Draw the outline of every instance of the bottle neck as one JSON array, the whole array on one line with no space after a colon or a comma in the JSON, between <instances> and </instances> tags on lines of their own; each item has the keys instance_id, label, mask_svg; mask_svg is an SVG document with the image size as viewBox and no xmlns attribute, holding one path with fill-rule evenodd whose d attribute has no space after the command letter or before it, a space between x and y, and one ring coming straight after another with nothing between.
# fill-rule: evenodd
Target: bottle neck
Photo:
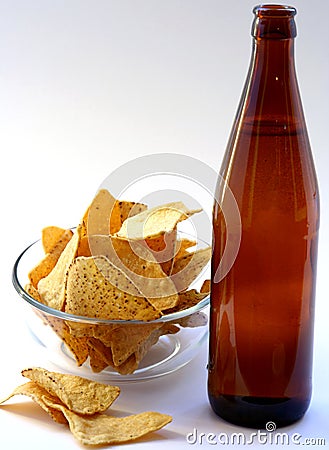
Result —
<instances>
[{"instance_id":1,"label":"bottle neck","mask_svg":"<svg viewBox=\"0 0 329 450\"><path fill-rule=\"evenodd\" d=\"M255 117L262 117L262 120L269 120L276 121L279 116L281 121L284 115L288 123L290 121L289 117L293 117L301 108L299 101L299 94L294 61L294 39L258 39L254 38L252 55L250 67L245 88L245 103L244 108L246 116Z\"/></svg>"},{"instance_id":2,"label":"bottle neck","mask_svg":"<svg viewBox=\"0 0 329 450\"><path fill-rule=\"evenodd\" d=\"M251 70L256 74L258 73L267 84L271 83L272 87L276 90L276 86L280 86L281 82L289 80L291 76L295 77L294 46L294 39L270 40L272 39L257 39L253 38L253 45L251 65Z\"/></svg>"}]
</instances>

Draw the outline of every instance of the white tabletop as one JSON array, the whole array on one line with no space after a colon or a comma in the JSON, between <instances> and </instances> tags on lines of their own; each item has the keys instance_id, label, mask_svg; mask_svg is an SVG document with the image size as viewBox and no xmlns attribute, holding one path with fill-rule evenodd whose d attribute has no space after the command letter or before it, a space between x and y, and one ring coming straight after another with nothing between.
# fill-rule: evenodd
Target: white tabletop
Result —
<instances>
[{"instance_id":1,"label":"white tabletop","mask_svg":"<svg viewBox=\"0 0 329 450\"><path fill-rule=\"evenodd\" d=\"M112 171L134 158L157 153L170 152L192 156L217 170L221 161L249 63L251 43L250 31L254 1L241 0L237 11L230 2L212 1L101 0L94 2L83 0L54 1L48 0L14 0L10 2L0 1L0 146L2 150L0 244L1 328L1 370L0 397L7 395L13 387L25 381L20 375L22 368L34 365L55 369L35 345L25 323L25 311L11 283L11 270L17 255L30 243L39 237L40 230L46 225L71 226L75 225L104 178ZM299 82L320 185L322 208L318 268L314 357L313 397L311 405L304 419L292 426L279 430L293 447L311 438L325 440L323 447L329 447L328 412L329 407L328 322L329 313L327 288L329 243L329 182L328 119L329 115L328 2L313 2L298 0L296 54ZM248 445L251 431L225 423L213 414L207 401L207 347L206 343L192 362L175 373L151 381L122 385L122 393L113 406L116 415L153 410L173 415L172 423L150 437L119 448L153 449L182 448L222 445L236 433L244 433L247 447L272 447L269 436L257 437ZM0 408L0 446L4 449L72 449L81 447L66 428L53 422L38 406L26 399L16 397L8 406Z\"/></svg>"},{"instance_id":2,"label":"white tabletop","mask_svg":"<svg viewBox=\"0 0 329 450\"><path fill-rule=\"evenodd\" d=\"M230 443L237 442L235 433L242 433L239 439L244 439L245 446L264 448L273 446L272 442L284 442L292 448L296 445L306 445L309 439L317 439L318 445L312 448L326 448L329 444L328 419L327 412L328 406L327 373L323 356L326 350L324 343L318 341L316 349L313 398L310 408L304 418L294 425L280 429L272 433L261 432L262 434L251 436L259 431L233 426L223 421L212 412L207 400L206 380L207 344L202 347L198 356L190 363L178 371L164 377L142 382L120 384L121 394L111 408L111 414L119 416L152 410L172 415L173 421L163 429L133 444L123 444L120 448L152 449L181 448L204 446L223 445L227 448L233 447ZM36 450L43 449L46 445L49 450L61 448L81 448L67 428L52 421L41 408L32 402L21 397L14 397L6 407L0 408L1 437L1 446L9 449L32 448ZM23 367L39 366L58 371L41 353L27 330L24 318L20 315L16 321L17 335L13 336L12 324L5 321L1 334L3 341L1 385L1 395L6 395L13 387L27 381L18 374ZM10 311L19 315L20 305L16 304ZM9 297L13 303L17 302L16 296L9 293Z\"/></svg>"}]
</instances>

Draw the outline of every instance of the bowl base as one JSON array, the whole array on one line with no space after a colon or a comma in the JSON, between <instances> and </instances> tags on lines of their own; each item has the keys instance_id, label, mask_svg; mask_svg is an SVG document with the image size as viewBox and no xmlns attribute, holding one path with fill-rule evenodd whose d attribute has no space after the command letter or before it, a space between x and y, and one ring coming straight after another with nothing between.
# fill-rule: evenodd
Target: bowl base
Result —
<instances>
[{"instance_id":1,"label":"bowl base","mask_svg":"<svg viewBox=\"0 0 329 450\"><path fill-rule=\"evenodd\" d=\"M171 368L170 362L178 355L181 349L181 343L177 335L169 335L160 337L159 341L151 348L140 363L138 369L135 370L133 374L123 375L114 370L110 366L102 371L101 373L97 373L97 378L101 377L110 380L116 380L120 382L125 381L138 381L144 379L148 379L164 375L177 369L178 367L174 366ZM61 343L60 350L64 358L70 360L71 364L75 364L74 357L64 343ZM88 362L84 365L93 373Z\"/></svg>"},{"instance_id":2,"label":"bowl base","mask_svg":"<svg viewBox=\"0 0 329 450\"><path fill-rule=\"evenodd\" d=\"M208 334L206 327L191 329L187 332L182 328L178 333L165 335L161 336L156 344L152 346L148 352L140 363L138 368L132 374L122 375L109 366L109 367L98 373L92 371L88 359L82 366L78 367L73 355L62 340L57 336L49 326L41 322L39 317L31 311L27 321L27 325L32 336L34 343L45 358L57 367L62 370L73 374L95 379L99 381L121 383L147 380L163 376L173 372L184 366L194 358L198 352L202 344L207 340Z\"/></svg>"}]
</instances>

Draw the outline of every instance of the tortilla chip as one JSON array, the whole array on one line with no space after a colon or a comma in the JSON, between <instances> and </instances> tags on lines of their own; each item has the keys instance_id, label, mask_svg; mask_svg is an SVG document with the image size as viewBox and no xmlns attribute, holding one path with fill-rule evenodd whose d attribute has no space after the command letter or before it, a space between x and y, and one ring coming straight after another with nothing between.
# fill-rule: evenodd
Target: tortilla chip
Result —
<instances>
[{"instance_id":1,"label":"tortilla chip","mask_svg":"<svg viewBox=\"0 0 329 450\"><path fill-rule=\"evenodd\" d=\"M93 329L98 326L95 324L90 324L77 322L69 321L67 323L70 332L72 336L81 338L82 337L93 337L94 335Z\"/></svg>"},{"instance_id":2,"label":"tortilla chip","mask_svg":"<svg viewBox=\"0 0 329 450\"><path fill-rule=\"evenodd\" d=\"M176 287L178 292L181 292L187 289L198 277L211 258L212 251L211 247L207 247L190 253L190 252L178 259L175 259L172 271L171 276L170 276Z\"/></svg>"},{"instance_id":3,"label":"tortilla chip","mask_svg":"<svg viewBox=\"0 0 329 450\"><path fill-rule=\"evenodd\" d=\"M46 323L49 324L54 331L62 340L66 346L70 351L73 355L75 359L78 366L80 366L87 360L88 356L88 348L86 338L82 337L77 337L72 334L69 327L67 323L61 319L48 315L43 314L43 316Z\"/></svg>"},{"instance_id":4,"label":"tortilla chip","mask_svg":"<svg viewBox=\"0 0 329 450\"><path fill-rule=\"evenodd\" d=\"M80 229L78 228L61 254L55 266L48 276L40 280L37 287L43 303L57 310L63 310L65 299L65 291L67 271L69 267L76 255L80 237Z\"/></svg>"},{"instance_id":5,"label":"tortilla chip","mask_svg":"<svg viewBox=\"0 0 329 450\"><path fill-rule=\"evenodd\" d=\"M206 293L207 295L210 294L211 290L211 281L212 280L208 279L204 281L201 287L200 292L202 293Z\"/></svg>"},{"instance_id":6,"label":"tortilla chip","mask_svg":"<svg viewBox=\"0 0 329 450\"><path fill-rule=\"evenodd\" d=\"M51 254L47 254L28 274L29 279L32 285L36 288L37 288L39 281L49 275L51 271L52 271L56 264L58 259L55 255Z\"/></svg>"},{"instance_id":7,"label":"tortilla chip","mask_svg":"<svg viewBox=\"0 0 329 450\"><path fill-rule=\"evenodd\" d=\"M112 350L110 346L106 346L102 341L96 338L89 338L88 341L90 361L90 366L93 372L97 373L103 370L108 367L114 368L113 369L122 375L132 374L138 367L140 360L135 353L131 354L125 361L118 365L114 365L113 359Z\"/></svg>"},{"instance_id":8,"label":"tortilla chip","mask_svg":"<svg viewBox=\"0 0 329 450\"><path fill-rule=\"evenodd\" d=\"M110 222L108 230L108 233L105 233L105 227L99 230L101 235L108 234L114 234L120 229L123 222L128 216L132 216L139 213L147 208L145 204L123 201L115 200L112 209L111 213L109 217ZM87 212L86 212L82 221L83 231L79 244L77 256L85 256L87 257L92 255L89 244L89 237L87 229L88 227L88 219L90 208L88 208ZM102 220L107 220L109 215L104 211L103 217L106 217ZM107 194L101 194L103 201L108 198ZM91 231L95 231L96 227L89 226L89 234ZM92 211L92 220L96 220L94 217L94 213ZM109 201L107 199L106 203Z\"/></svg>"},{"instance_id":9,"label":"tortilla chip","mask_svg":"<svg viewBox=\"0 0 329 450\"><path fill-rule=\"evenodd\" d=\"M98 372L109 366L114 367L111 347L106 346L103 342L96 338L88 338L88 342L90 361L90 366L94 372Z\"/></svg>"},{"instance_id":10,"label":"tortilla chip","mask_svg":"<svg viewBox=\"0 0 329 450\"><path fill-rule=\"evenodd\" d=\"M122 326L119 324L114 323L102 324L88 324L72 322L68 322L69 327L71 335L77 337L81 338L86 337L84 338L93 337L99 339L106 344L109 340L113 329Z\"/></svg>"},{"instance_id":11,"label":"tortilla chip","mask_svg":"<svg viewBox=\"0 0 329 450\"><path fill-rule=\"evenodd\" d=\"M166 275L170 274L172 269L176 250L177 240L177 229L171 230L173 231L163 233L162 235L154 236L146 238L144 242L151 251L155 259L160 265L163 271Z\"/></svg>"},{"instance_id":12,"label":"tortilla chip","mask_svg":"<svg viewBox=\"0 0 329 450\"><path fill-rule=\"evenodd\" d=\"M155 412L146 412L121 418L112 417L105 414L100 414L88 417L88 416L83 417L71 411L64 406L47 400L46 401L49 406L62 412L68 420L70 429L75 438L81 443L85 445L109 445L132 441L141 437L149 433L160 429L172 421L172 417L167 415Z\"/></svg>"},{"instance_id":13,"label":"tortilla chip","mask_svg":"<svg viewBox=\"0 0 329 450\"><path fill-rule=\"evenodd\" d=\"M90 209L90 205L89 205L84 214L81 220L79 225L80 231L80 237L81 239L86 236L87 236L88 232L87 233L88 221L88 217Z\"/></svg>"},{"instance_id":14,"label":"tortilla chip","mask_svg":"<svg viewBox=\"0 0 329 450\"><path fill-rule=\"evenodd\" d=\"M127 201L116 200L110 218L110 234L114 234L119 231L123 223L128 217L132 217L139 214L147 209L147 205L140 203L138 203Z\"/></svg>"},{"instance_id":15,"label":"tortilla chip","mask_svg":"<svg viewBox=\"0 0 329 450\"><path fill-rule=\"evenodd\" d=\"M93 337L94 337L102 341L107 346L110 341L112 332L117 328L121 326L123 326L119 323L114 323L110 324L100 324L94 327L93 330Z\"/></svg>"},{"instance_id":16,"label":"tortilla chip","mask_svg":"<svg viewBox=\"0 0 329 450\"><path fill-rule=\"evenodd\" d=\"M99 234L104 235L116 233L121 227L123 222L128 218L140 213L147 209L147 205L141 203L137 203L129 201L116 200L107 189L100 189L85 212L81 223L83 230L83 235L90 235Z\"/></svg>"},{"instance_id":17,"label":"tortilla chip","mask_svg":"<svg viewBox=\"0 0 329 450\"><path fill-rule=\"evenodd\" d=\"M140 346L147 340L154 330L161 328L162 323L157 323L153 324L143 324L123 325L116 329L111 333L109 345L111 347L112 351L114 365L119 366L128 359L131 355L137 351Z\"/></svg>"},{"instance_id":18,"label":"tortilla chip","mask_svg":"<svg viewBox=\"0 0 329 450\"><path fill-rule=\"evenodd\" d=\"M49 226L42 229L42 235L41 240L43 248L45 253L51 253L54 248L62 238L63 235L67 234L67 232L69 232L72 238L73 233L71 230L67 230L60 227L54 226Z\"/></svg>"},{"instance_id":19,"label":"tortilla chip","mask_svg":"<svg viewBox=\"0 0 329 450\"><path fill-rule=\"evenodd\" d=\"M93 236L89 239L93 255L104 255L121 271L125 273L127 278L131 280L131 286L137 287L139 292L159 311L174 306L178 299L177 293L175 285L170 278L166 276L161 267L154 257L151 251L143 244L137 241L133 242L123 239L111 236ZM126 286L118 286L124 291ZM133 291L127 291L126 292L133 293Z\"/></svg>"},{"instance_id":20,"label":"tortilla chip","mask_svg":"<svg viewBox=\"0 0 329 450\"><path fill-rule=\"evenodd\" d=\"M113 368L120 374L125 375L133 373L138 367L140 363L149 350L158 340L161 335L166 334L172 334L179 331L178 327L170 323L158 323L156 324L148 324L120 325L114 329L106 337L105 342L100 339L94 338L88 339L88 345L90 349L90 364L93 371L98 372L109 366Z\"/></svg>"},{"instance_id":21,"label":"tortilla chip","mask_svg":"<svg viewBox=\"0 0 329 450\"><path fill-rule=\"evenodd\" d=\"M173 259L177 260L186 255L190 253L191 252L187 250L192 248L193 247L196 246L197 242L196 241L185 238L182 238L177 241L176 246L175 258Z\"/></svg>"},{"instance_id":22,"label":"tortilla chip","mask_svg":"<svg viewBox=\"0 0 329 450\"><path fill-rule=\"evenodd\" d=\"M198 292L198 291L194 289L182 292L179 293L179 299L176 306L165 311L164 310L164 314L169 314L184 310L192 307L196 305L202 300L209 295L208 292Z\"/></svg>"},{"instance_id":23,"label":"tortilla chip","mask_svg":"<svg viewBox=\"0 0 329 450\"><path fill-rule=\"evenodd\" d=\"M37 289L30 283L29 283L25 285L24 289L28 295L29 295L34 299L40 302L41 303L43 303L42 299Z\"/></svg>"},{"instance_id":24,"label":"tortilla chip","mask_svg":"<svg viewBox=\"0 0 329 450\"><path fill-rule=\"evenodd\" d=\"M119 374L124 375L128 375L134 373L138 368L139 362L138 364L137 358L135 353L128 358L128 359L118 366L115 366L115 369Z\"/></svg>"},{"instance_id":25,"label":"tortilla chip","mask_svg":"<svg viewBox=\"0 0 329 450\"><path fill-rule=\"evenodd\" d=\"M166 323L161 323L159 327L155 328L142 340L135 344L133 350L135 351L128 358L118 365L114 365L115 370L122 375L126 375L131 374L138 368L141 362L146 355L153 346L157 343L159 339L162 335L173 334L177 333L181 329L173 323L168 322ZM115 349L117 353L117 359L120 360L120 347ZM126 352L131 351L133 349L128 350L130 346L127 346ZM124 359L123 355L121 358Z\"/></svg>"},{"instance_id":26,"label":"tortilla chip","mask_svg":"<svg viewBox=\"0 0 329 450\"><path fill-rule=\"evenodd\" d=\"M110 232L110 219L114 206L116 200L110 193L107 189L101 189L97 193L87 211L84 217L87 217L87 222L86 227L87 231L87 235L108 235Z\"/></svg>"},{"instance_id":27,"label":"tortilla chip","mask_svg":"<svg viewBox=\"0 0 329 450\"><path fill-rule=\"evenodd\" d=\"M112 358L111 349L106 347L102 342L94 338L90 338L87 342L88 342L89 352L89 361L90 367L94 373L98 373L110 366L114 367Z\"/></svg>"},{"instance_id":28,"label":"tortilla chip","mask_svg":"<svg viewBox=\"0 0 329 450\"><path fill-rule=\"evenodd\" d=\"M117 234L118 237L125 238L131 240L138 240L145 239L152 236L157 236L167 232L173 231L179 222L186 219L193 214L202 210L190 210L181 202L173 202L167 204L148 209L141 213L125 220Z\"/></svg>"},{"instance_id":29,"label":"tortilla chip","mask_svg":"<svg viewBox=\"0 0 329 450\"><path fill-rule=\"evenodd\" d=\"M29 272L28 276L32 285L37 288L39 281L49 275L55 266L61 254L70 240L73 234L71 230L64 230L57 242L53 243L49 246L51 249L39 263ZM48 243L44 244L48 247ZM51 228L57 228L55 227L48 227Z\"/></svg>"},{"instance_id":30,"label":"tortilla chip","mask_svg":"<svg viewBox=\"0 0 329 450\"><path fill-rule=\"evenodd\" d=\"M13 392L8 396L0 401L0 405L1 404L7 401L11 398L16 395L22 395L30 397L34 401L46 411L55 422L63 424L67 423L66 419L62 412L57 408L50 406L52 402L58 402L57 398L49 394L45 389L32 381L31 381L26 383L15 388ZM49 404L45 402L48 400Z\"/></svg>"},{"instance_id":31,"label":"tortilla chip","mask_svg":"<svg viewBox=\"0 0 329 450\"><path fill-rule=\"evenodd\" d=\"M180 329L173 324L168 323L164 323L161 327L153 330L149 335L138 347L135 353L136 362L138 367L139 364L150 349L152 347L156 344L161 336L167 334L176 334Z\"/></svg>"},{"instance_id":32,"label":"tortilla chip","mask_svg":"<svg viewBox=\"0 0 329 450\"><path fill-rule=\"evenodd\" d=\"M77 252L77 257L80 256L90 257L91 255L91 253L89 245L89 239L87 235L83 236L82 236L79 242L79 244Z\"/></svg>"},{"instance_id":33,"label":"tortilla chip","mask_svg":"<svg viewBox=\"0 0 329 450\"><path fill-rule=\"evenodd\" d=\"M80 414L89 415L105 411L113 403L120 393L120 389L116 386L112 386L100 383L78 376L53 372L37 367L23 370L22 375L41 386L52 396L57 396L64 405L70 410Z\"/></svg>"},{"instance_id":34,"label":"tortilla chip","mask_svg":"<svg viewBox=\"0 0 329 450\"><path fill-rule=\"evenodd\" d=\"M65 311L72 314L102 319L119 320L152 320L160 317L160 313L150 304L146 298L142 297L137 289L126 276L123 272L120 272L104 255L99 257L91 258L80 257L75 259L68 271L67 284L67 294ZM132 291L134 295L127 293ZM107 280L111 279L111 283Z\"/></svg>"}]
</instances>

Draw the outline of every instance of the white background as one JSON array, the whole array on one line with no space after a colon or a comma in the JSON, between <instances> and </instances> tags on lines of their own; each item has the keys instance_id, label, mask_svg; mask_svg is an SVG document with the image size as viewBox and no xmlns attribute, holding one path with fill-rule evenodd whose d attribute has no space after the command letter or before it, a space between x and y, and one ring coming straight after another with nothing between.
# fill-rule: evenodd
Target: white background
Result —
<instances>
[{"instance_id":1,"label":"white background","mask_svg":"<svg viewBox=\"0 0 329 450\"><path fill-rule=\"evenodd\" d=\"M1 312L1 370L0 397L6 395L11 387L23 381L18 374L21 368L43 361L31 349L29 335L24 324L24 310L11 284L11 269L16 257L25 246L37 238L42 227L52 224L67 227L76 224L103 179L116 168L134 158L147 154L170 152L194 156L217 170L221 161L248 67L251 47L250 31L254 1L244 0L233 2L218 0L0 0L0 68L1 240L0 248ZM329 393L328 386L328 277L329 181L328 120L329 114L328 1L294 0L298 11L297 20L296 58L299 83L320 185L322 209L318 272L314 368L314 392L311 407L303 421L287 429L289 433L298 432L305 437L325 437L329 447L328 421ZM212 433L242 431L223 422L211 413L206 397L206 369L207 349L205 345L196 360L177 373L153 382L124 386L122 395L116 403L116 408L128 413L151 409L173 414L174 421L157 435L157 439L135 444L135 448L189 448L184 436L196 427L199 432ZM71 435L28 402L23 409L16 405L0 409L0 446L5 449L32 448L80 448Z\"/></svg>"}]
</instances>

